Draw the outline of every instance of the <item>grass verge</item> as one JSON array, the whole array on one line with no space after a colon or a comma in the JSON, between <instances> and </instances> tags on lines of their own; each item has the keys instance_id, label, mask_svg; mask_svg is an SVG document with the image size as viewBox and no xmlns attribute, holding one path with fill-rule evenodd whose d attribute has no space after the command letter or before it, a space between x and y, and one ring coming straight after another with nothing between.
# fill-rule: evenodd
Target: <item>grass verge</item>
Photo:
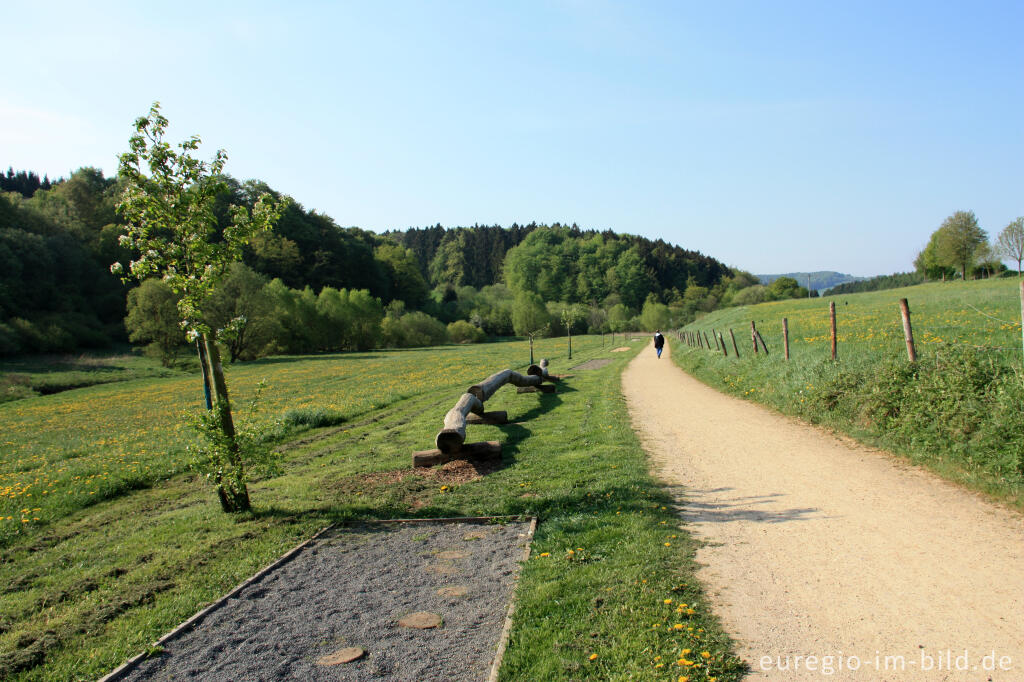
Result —
<instances>
[{"instance_id":1,"label":"grass verge","mask_svg":"<svg viewBox=\"0 0 1024 682\"><path fill-rule=\"evenodd\" d=\"M673 359L679 366L710 386L846 434L871 445L892 451L945 477L1019 509L1024 509L1024 380L1021 364L1019 302L1015 280L923 285L901 289L836 297L839 334L838 361L829 359L828 300L786 301L718 311L686 328L712 337L713 329L725 335L728 357L718 350L690 347L675 341ZM907 358L897 303L905 296L910 301L918 361L912 365ZM769 345L770 354L753 354L749 328L752 319ZM785 361L778 334L784 317L789 321L792 360ZM737 359L728 330L736 330L741 357Z\"/></svg>"},{"instance_id":2,"label":"grass verge","mask_svg":"<svg viewBox=\"0 0 1024 682\"><path fill-rule=\"evenodd\" d=\"M646 458L631 428L619 387L619 374L633 353L608 354L597 339L574 340L575 364L596 357L612 357L613 363L598 370L577 372L552 394L519 394L505 388L488 402L488 408L508 410L511 424L471 427L471 439L504 441L503 467L474 479L409 470L410 452L430 447L442 416L468 383L461 381L399 394L343 424L310 430L285 445L285 475L252 484L254 513L233 517L220 513L211 490L190 476L180 473L63 515L9 543L0 566L0 679L63 680L99 677L323 525L372 518L526 514L540 518L531 559L523 568L518 589L518 606L501 676L505 680L571 679L736 680L744 670L712 615L693 575L694 544L681 529L670 498L649 475ZM459 349L459 366L499 368L493 349ZM355 373L347 385L352 401L380 389ZM425 354L389 354L395 370L424 364ZM329 408L337 397L324 395L298 407ZM566 362L554 360L553 371L561 372ZM522 349L507 343L506 356Z\"/></svg>"}]
</instances>

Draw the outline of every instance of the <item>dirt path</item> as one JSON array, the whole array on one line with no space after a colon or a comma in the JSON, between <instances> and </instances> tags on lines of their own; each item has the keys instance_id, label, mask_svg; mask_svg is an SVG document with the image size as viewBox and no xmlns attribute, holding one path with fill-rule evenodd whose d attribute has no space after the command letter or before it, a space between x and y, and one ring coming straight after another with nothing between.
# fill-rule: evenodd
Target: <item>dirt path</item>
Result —
<instances>
[{"instance_id":1,"label":"dirt path","mask_svg":"<svg viewBox=\"0 0 1024 682\"><path fill-rule=\"evenodd\" d=\"M713 390L679 370L666 355L659 361L649 346L627 367L622 384L636 426L663 480L678 485L688 529L709 543L697 553L712 607L735 638L756 679L957 680L1024 680L1024 518L891 457Z\"/></svg>"}]
</instances>

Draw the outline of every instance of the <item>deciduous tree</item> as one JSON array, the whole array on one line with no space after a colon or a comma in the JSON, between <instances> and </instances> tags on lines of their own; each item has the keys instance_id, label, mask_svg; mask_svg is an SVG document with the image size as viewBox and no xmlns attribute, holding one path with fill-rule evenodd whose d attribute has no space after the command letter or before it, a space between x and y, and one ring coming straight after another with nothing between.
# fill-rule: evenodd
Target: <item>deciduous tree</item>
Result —
<instances>
[{"instance_id":1,"label":"deciduous tree","mask_svg":"<svg viewBox=\"0 0 1024 682\"><path fill-rule=\"evenodd\" d=\"M999 255L1017 262L1018 275L1021 276L1021 264L1024 259L1024 217L1018 217L1004 228L997 237L996 244L996 249Z\"/></svg>"},{"instance_id":2,"label":"deciduous tree","mask_svg":"<svg viewBox=\"0 0 1024 682\"><path fill-rule=\"evenodd\" d=\"M116 261L110 268L116 274L141 280L159 276L179 298L178 309L184 333L206 350L206 366L212 379L215 409L207 423L215 424L217 433L208 451L206 475L214 484L225 512L246 511L251 505L246 485L247 469L244 452L235 431L227 387L213 330L203 320L202 309L231 263L241 259L243 246L258 232L269 229L280 214L282 206L267 195L259 196L251 210L241 206L231 206L228 223L220 229L214 209L218 194L226 190L221 176L228 156L220 149L209 164L193 156L201 141L196 135L174 147L163 138L169 121L160 113L159 103L154 103L147 116L137 118L128 151L120 156L119 171L125 189L117 208L126 221L120 243L139 255L126 266Z\"/></svg>"},{"instance_id":3,"label":"deciduous tree","mask_svg":"<svg viewBox=\"0 0 1024 682\"><path fill-rule=\"evenodd\" d=\"M979 225L976 217L973 211L957 211L946 219L938 229L937 252L940 263L960 270L962 280L966 278L967 270L975 263L975 253L979 246L987 240L987 234Z\"/></svg>"}]
</instances>

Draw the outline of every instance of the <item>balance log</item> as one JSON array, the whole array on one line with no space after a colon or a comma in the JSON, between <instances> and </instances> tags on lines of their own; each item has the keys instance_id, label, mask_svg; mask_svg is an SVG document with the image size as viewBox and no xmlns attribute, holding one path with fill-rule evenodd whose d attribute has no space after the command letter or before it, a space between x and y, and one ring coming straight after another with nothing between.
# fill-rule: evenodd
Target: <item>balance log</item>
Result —
<instances>
[{"instance_id":1,"label":"balance log","mask_svg":"<svg viewBox=\"0 0 1024 682\"><path fill-rule=\"evenodd\" d=\"M464 443L466 436L467 415L471 413L480 414L484 412L482 402L475 396L469 393L465 393L451 410L445 415L443 428L437 435L435 441L436 446L441 452L450 453L458 451Z\"/></svg>"},{"instance_id":2,"label":"balance log","mask_svg":"<svg viewBox=\"0 0 1024 682\"><path fill-rule=\"evenodd\" d=\"M487 441L464 444L460 450L454 453L444 453L437 449L414 452L412 456L413 467L429 467L446 463L454 459L486 459L495 458L500 459L502 454L501 441Z\"/></svg>"},{"instance_id":3,"label":"balance log","mask_svg":"<svg viewBox=\"0 0 1024 682\"><path fill-rule=\"evenodd\" d=\"M467 392L475 397L482 403L489 399L503 384L510 383L518 387L539 386L543 379L539 376L525 376L511 370L507 369L492 375L480 383L470 387Z\"/></svg>"}]
</instances>

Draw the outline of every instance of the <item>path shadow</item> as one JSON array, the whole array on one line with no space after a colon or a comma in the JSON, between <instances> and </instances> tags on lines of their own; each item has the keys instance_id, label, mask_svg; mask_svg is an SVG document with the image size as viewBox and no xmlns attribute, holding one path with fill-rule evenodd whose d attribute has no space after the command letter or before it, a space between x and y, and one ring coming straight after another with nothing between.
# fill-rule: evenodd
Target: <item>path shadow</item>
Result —
<instances>
[{"instance_id":1,"label":"path shadow","mask_svg":"<svg viewBox=\"0 0 1024 682\"><path fill-rule=\"evenodd\" d=\"M778 493L767 493L760 495L721 497L720 493L731 491L728 487L703 490L678 486L669 486L667 490L677 502L681 514L689 522L726 523L736 521L751 521L763 523L778 523L825 518L819 515L821 510L815 507L767 508L760 506L779 502L785 495Z\"/></svg>"}]
</instances>

